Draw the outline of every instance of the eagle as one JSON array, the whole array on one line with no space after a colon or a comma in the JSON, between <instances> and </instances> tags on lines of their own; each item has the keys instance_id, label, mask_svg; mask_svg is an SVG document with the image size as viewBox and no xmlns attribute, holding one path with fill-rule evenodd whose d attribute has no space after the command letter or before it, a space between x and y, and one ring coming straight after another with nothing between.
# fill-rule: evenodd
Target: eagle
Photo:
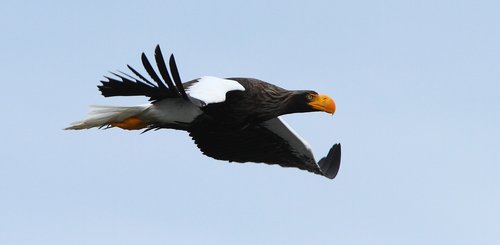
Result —
<instances>
[{"instance_id":1,"label":"eagle","mask_svg":"<svg viewBox=\"0 0 500 245\"><path fill-rule=\"evenodd\" d=\"M332 179L336 177L340 166L341 147L339 143L333 145L326 156L316 161L308 143L300 136L280 117L285 114L322 111L333 115L336 109L335 101L329 96L310 90L287 90L259 79L239 77L223 78L207 76L182 83L173 53L167 65L158 44L154 53L158 74L144 52L141 57L142 64L149 77L148 78L129 65L127 65L132 75L122 72L111 72L112 76L105 76L98 88L104 97L121 96L149 96L149 103L144 105L130 106L93 106L86 119L71 124L66 130L77 130L93 128L109 128L113 127L129 130L141 130L146 131L162 129L173 129L187 131L203 154L218 160L243 163L248 162L272 164L304 170Z\"/></svg>"}]
</instances>

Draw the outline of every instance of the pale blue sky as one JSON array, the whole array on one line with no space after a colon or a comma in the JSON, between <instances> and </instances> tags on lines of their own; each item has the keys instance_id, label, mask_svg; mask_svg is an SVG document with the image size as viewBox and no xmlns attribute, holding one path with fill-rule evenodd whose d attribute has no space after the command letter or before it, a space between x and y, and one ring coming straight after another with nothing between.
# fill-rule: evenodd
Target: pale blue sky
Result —
<instances>
[{"instance_id":1,"label":"pale blue sky","mask_svg":"<svg viewBox=\"0 0 500 245\"><path fill-rule=\"evenodd\" d=\"M214 2L170 1L79 1L7 1L0 8L2 87L2 144L0 158L0 244L347 244L500 244L500 129L500 4L496 1L313 1L218 1ZM62 131L68 124L84 117L90 104L127 105L145 103L143 98L102 98L96 87L103 75L130 64L139 68L141 51L151 55L156 44L161 44L164 53L175 53L182 78L191 79L205 75L255 77L291 89L310 89L331 95L337 102L337 113L332 117L324 113L292 115L284 117L312 146L317 157L324 156L333 143L342 142L342 168L334 181L302 171L259 164L230 164L202 156L185 132L165 130L143 134L118 130Z\"/></svg>"}]
</instances>

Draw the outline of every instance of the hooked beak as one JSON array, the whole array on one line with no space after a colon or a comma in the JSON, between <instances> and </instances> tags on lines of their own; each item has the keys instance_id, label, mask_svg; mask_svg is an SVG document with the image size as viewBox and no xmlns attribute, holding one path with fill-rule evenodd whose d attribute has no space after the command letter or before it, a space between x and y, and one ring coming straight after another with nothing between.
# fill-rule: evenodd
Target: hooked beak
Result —
<instances>
[{"instance_id":1,"label":"hooked beak","mask_svg":"<svg viewBox=\"0 0 500 245\"><path fill-rule=\"evenodd\" d=\"M310 107L314 109L314 110L323 111L329 113L333 115L336 109L336 106L334 100L330 97L326 95L322 94L318 94L320 95L314 95L312 101L308 103Z\"/></svg>"}]
</instances>

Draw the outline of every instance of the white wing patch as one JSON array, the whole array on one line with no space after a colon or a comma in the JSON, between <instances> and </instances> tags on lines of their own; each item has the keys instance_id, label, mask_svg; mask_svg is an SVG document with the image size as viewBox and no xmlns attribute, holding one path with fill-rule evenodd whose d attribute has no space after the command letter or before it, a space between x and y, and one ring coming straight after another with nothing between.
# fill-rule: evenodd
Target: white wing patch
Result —
<instances>
[{"instance_id":1,"label":"white wing patch","mask_svg":"<svg viewBox=\"0 0 500 245\"><path fill-rule=\"evenodd\" d=\"M153 104L144 112L143 117L147 120L151 120L155 122L166 123L175 123L179 122L184 123L190 123L198 116L202 113L201 109L197 106L191 103L179 98L175 98L173 99L165 99Z\"/></svg>"},{"instance_id":2,"label":"white wing patch","mask_svg":"<svg viewBox=\"0 0 500 245\"><path fill-rule=\"evenodd\" d=\"M202 101L206 104L225 102L226 98L226 93L233 90L245 91L245 88L239 83L237 81L208 76L206 76L201 78L195 83L185 90L189 96Z\"/></svg>"},{"instance_id":3,"label":"white wing patch","mask_svg":"<svg viewBox=\"0 0 500 245\"><path fill-rule=\"evenodd\" d=\"M307 163L316 165L312 151L310 146L307 141L306 141L301 137L284 121L278 117L264 122L262 125L270 130L288 142L295 152L301 155L306 156L311 159L312 162Z\"/></svg>"}]
</instances>

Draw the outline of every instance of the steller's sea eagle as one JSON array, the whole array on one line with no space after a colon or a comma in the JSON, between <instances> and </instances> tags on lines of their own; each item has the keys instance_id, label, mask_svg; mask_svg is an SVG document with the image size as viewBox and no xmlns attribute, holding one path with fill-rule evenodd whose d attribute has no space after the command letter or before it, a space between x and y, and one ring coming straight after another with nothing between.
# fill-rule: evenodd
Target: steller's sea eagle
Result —
<instances>
[{"instance_id":1,"label":"steller's sea eagle","mask_svg":"<svg viewBox=\"0 0 500 245\"><path fill-rule=\"evenodd\" d=\"M150 103L145 105L121 107L109 106L93 106L87 119L74 123L66 129L80 130L80 129L117 127L128 130L148 130L167 128L187 131L201 151L206 155L216 159L232 162L253 162L280 165L284 167L294 167L333 179L339 170L341 153L341 144L334 144L327 156L316 162L308 143L292 130L279 116L292 113L322 111L333 114L336 108L334 101L328 96L309 90L290 91L254 78L220 78L208 76L182 83L173 54L169 58L170 76L159 46L155 50L155 58L160 77L156 72L144 53L141 57L143 66L153 82L130 66L126 65L136 77L122 73L112 73L115 77L107 77L98 87L104 97L119 96L149 96Z\"/></svg>"}]
</instances>

